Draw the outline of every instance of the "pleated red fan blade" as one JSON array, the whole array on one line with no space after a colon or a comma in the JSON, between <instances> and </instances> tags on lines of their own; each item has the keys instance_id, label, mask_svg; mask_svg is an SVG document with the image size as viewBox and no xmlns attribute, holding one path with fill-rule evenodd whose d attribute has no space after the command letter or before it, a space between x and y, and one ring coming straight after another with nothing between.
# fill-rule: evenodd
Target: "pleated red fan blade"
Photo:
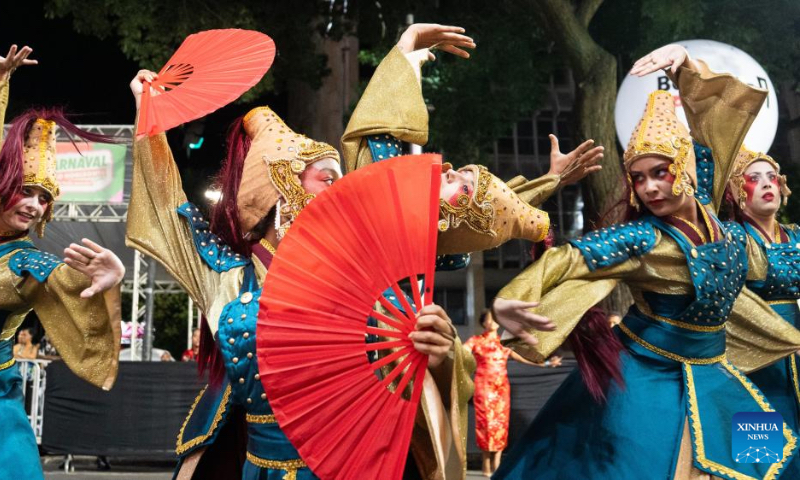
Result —
<instances>
[{"instance_id":1,"label":"pleated red fan blade","mask_svg":"<svg viewBox=\"0 0 800 480\"><path fill-rule=\"evenodd\" d=\"M402 477L427 365L427 356L417 353L407 335L415 329L415 312L431 301L436 247L441 164L439 155L415 155L387 160L350 173L333 185L306 206L283 239L272 262L263 287L257 329L257 352L261 379L279 424L312 471L323 480L372 479L398 479ZM379 359L372 364L367 357L367 352L380 351ZM392 287L395 301L386 300L381 293ZM424 278L424 299L420 296L418 280ZM377 342L367 343L367 334L381 337ZM378 326L367 326L368 316L378 320ZM376 302L384 308L375 311Z\"/></svg>"},{"instance_id":2,"label":"pleated red fan blade","mask_svg":"<svg viewBox=\"0 0 800 480\"><path fill-rule=\"evenodd\" d=\"M235 100L258 82L270 68L275 56L275 45L271 38L259 32L237 29L222 29L201 32L188 36L159 73L159 78L150 85L145 82L141 105L137 136L153 135L206 115ZM149 86L161 93L152 96Z\"/></svg>"}]
</instances>

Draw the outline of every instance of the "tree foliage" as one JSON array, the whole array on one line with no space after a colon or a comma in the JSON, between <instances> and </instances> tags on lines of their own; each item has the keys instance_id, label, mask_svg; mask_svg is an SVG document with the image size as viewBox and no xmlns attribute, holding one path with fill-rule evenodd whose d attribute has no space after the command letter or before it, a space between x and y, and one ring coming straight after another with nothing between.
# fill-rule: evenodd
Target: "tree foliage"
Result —
<instances>
[{"instance_id":1,"label":"tree foliage","mask_svg":"<svg viewBox=\"0 0 800 480\"><path fill-rule=\"evenodd\" d=\"M317 51L312 34L326 28L320 9L322 2L313 0L297 0L289 2L261 1L254 0L248 1L224 2L204 0L48 0L45 5L46 14L51 17L71 17L75 30L80 33L94 35L103 40L116 41L126 56L139 63L140 67L158 71L186 36L199 31L222 28L242 28L266 32L275 40L278 50L274 65L262 81L244 96L243 101L251 101L267 91L283 88L287 82L300 80L318 88L326 72L325 57Z\"/></svg>"}]
</instances>

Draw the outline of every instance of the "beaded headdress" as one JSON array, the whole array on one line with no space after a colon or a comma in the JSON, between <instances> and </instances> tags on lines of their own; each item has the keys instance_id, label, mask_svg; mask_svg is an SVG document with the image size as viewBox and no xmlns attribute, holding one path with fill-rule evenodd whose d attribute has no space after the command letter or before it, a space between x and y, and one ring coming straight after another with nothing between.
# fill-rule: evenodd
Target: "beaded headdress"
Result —
<instances>
[{"instance_id":1,"label":"beaded headdress","mask_svg":"<svg viewBox=\"0 0 800 480\"><path fill-rule=\"evenodd\" d=\"M626 178L630 188L630 204L638 209L640 205L634 191L632 179L629 172L630 166L637 160L646 156L658 156L666 158L672 162L669 168L670 173L676 177L671 192L676 196L683 195L694 196L697 184L696 163L691 137L688 130L676 116L673 98L669 92L661 90L650 93L644 114L633 133L623 156L623 161L626 172Z\"/></svg>"}]
</instances>

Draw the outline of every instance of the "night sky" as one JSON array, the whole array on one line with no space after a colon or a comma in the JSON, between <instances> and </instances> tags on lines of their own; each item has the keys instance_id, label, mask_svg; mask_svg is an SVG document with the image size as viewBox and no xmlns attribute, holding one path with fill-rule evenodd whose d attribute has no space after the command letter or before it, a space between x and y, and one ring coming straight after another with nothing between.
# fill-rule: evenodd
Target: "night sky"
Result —
<instances>
[{"instance_id":1,"label":"night sky","mask_svg":"<svg viewBox=\"0 0 800 480\"><path fill-rule=\"evenodd\" d=\"M135 108L128 84L139 68L136 63L126 58L119 48L117 38L101 39L73 32L71 18L46 20L42 1L30 0L26 2L4 2L2 20L0 27L0 55L5 56L12 44L32 46L33 50L31 57L39 61L39 65L19 68L12 77L7 122L29 107L36 106L63 106L75 124L133 124L135 116ZM203 146L187 158L183 147L183 131L180 127L169 131L170 143L183 177L185 190L191 201L202 202L202 195L224 156L224 142L227 126L237 117L244 114L254 105L232 104L206 117ZM264 99L280 114L285 103L282 98Z\"/></svg>"}]
</instances>

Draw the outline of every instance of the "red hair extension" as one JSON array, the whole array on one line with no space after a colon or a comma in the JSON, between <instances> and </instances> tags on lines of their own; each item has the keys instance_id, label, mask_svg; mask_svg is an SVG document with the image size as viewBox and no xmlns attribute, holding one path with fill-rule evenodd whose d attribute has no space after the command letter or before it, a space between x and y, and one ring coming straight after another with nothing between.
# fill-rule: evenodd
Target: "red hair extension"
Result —
<instances>
[{"instance_id":1,"label":"red hair extension","mask_svg":"<svg viewBox=\"0 0 800 480\"><path fill-rule=\"evenodd\" d=\"M724 217L721 215L719 216L725 220L732 220L743 225L744 221L744 213L740 207L738 202L729 186L727 186L724 193L722 205L720 211L721 213L725 213Z\"/></svg>"},{"instance_id":2,"label":"red hair extension","mask_svg":"<svg viewBox=\"0 0 800 480\"><path fill-rule=\"evenodd\" d=\"M610 326L608 318L604 311L598 307L593 307L586 312L577 325L568 336L569 341L576 358L583 382L594 399L599 403L605 402L607 391L613 380L623 388L624 382L621 371L620 355L624 347Z\"/></svg>"},{"instance_id":3,"label":"red hair extension","mask_svg":"<svg viewBox=\"0 0 800 480\"><path fill-rule=\"evenodd\" d=\"M225 378L226 374L224 360L222 355L216 343L205 315L201 315L200 334L200 340L197 358L198 370L198 374L201 378L205 372L208 371L209 385L215 388L221 386Z\"/></svg>"},{"instance_id":4,"label":"red hair extension","mask_svg":"<svg viewBox=\"0 0 800 480\"><path fill-rule=\"evenodd\" d=\"M214 182L220 187L221 197L212 209L210 217L210 228L225 244L229 246L237 253L249 257L251 253L250 243L245 240L239 222L237 198L243 172L245 159L252 143L244 128L243 117L239 117L230 126L227 136L227 153L226 158Z\"/></svg>"},{"instance_id":5,"label":"red hair extension","mask_svg":"<svg viewBox=\"0 0 800 480\"><path fill-rule=\"evenodd\" d=\"M531 247L530 252L531 257L534 261L540 257L544 252L555 245L555 237L554 233L552 229L550 229L545 237L541 242L533 243Z\"/></svg>"},{"instance_id":6,"label":"red hair extension","mask_svg":"<svg viewBox=\"0 0 800 480\"><path fill-rule=\"evenodd\" d=\"M38 118L50 121L54 121L67 135L76 147L74 137L76 136L89 142L106 143L119 143L119 139L109 136L92 133L82 130L68 120L61 108L34 108L26 111L12 121L8 133L0 151L0 201L6 202L21 190L23 179L23 157L25 140L31 128Z\"/></svg>"}]
</instances>

